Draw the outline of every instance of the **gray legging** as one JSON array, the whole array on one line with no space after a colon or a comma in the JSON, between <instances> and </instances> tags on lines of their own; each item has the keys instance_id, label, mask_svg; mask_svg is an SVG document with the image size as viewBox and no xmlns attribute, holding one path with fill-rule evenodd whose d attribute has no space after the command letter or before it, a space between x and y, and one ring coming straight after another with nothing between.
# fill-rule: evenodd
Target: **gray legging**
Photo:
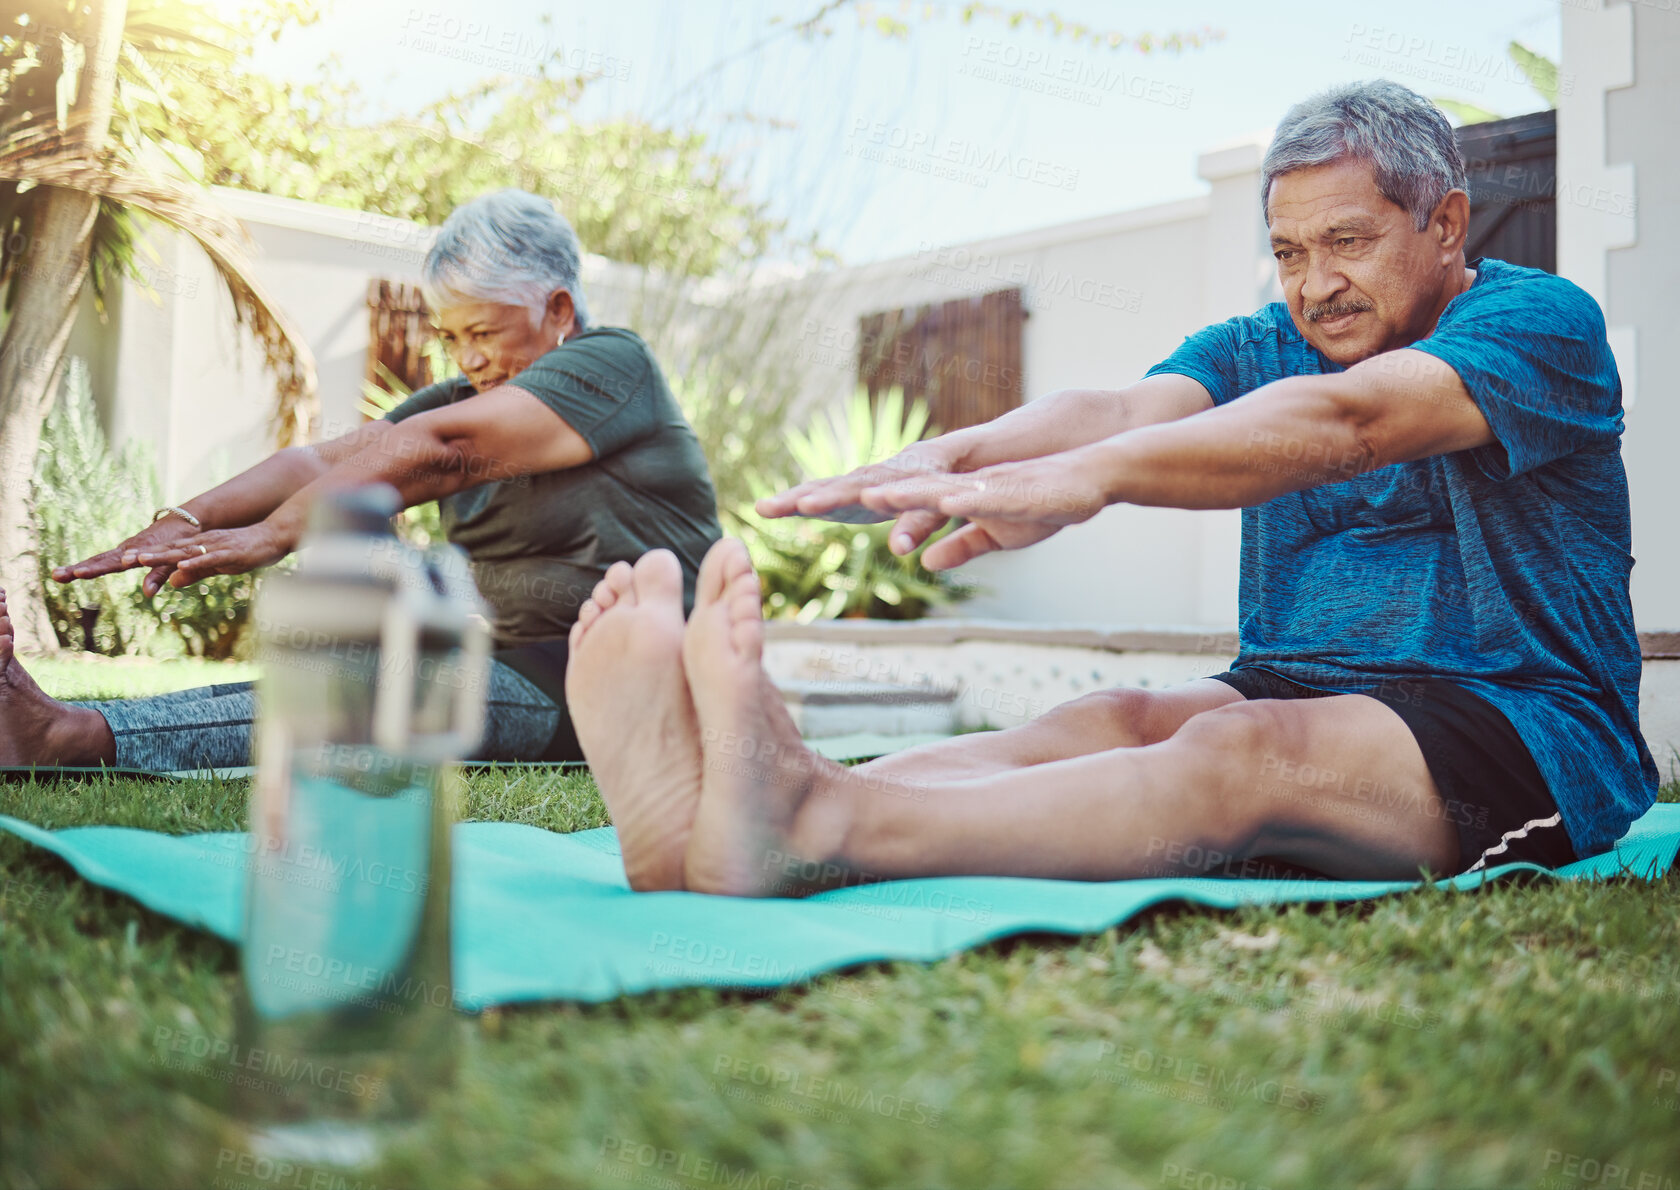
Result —
<instances>
[{"instance_id":1,"label":"gray legging","mask_svg":"<svg viewBox=\"0 0 1680 1190\"><path fill-rule=\"evenodd\" d=\"M71 703L97 710L104 716L116 740L116 766L157 771L246 766L252 764L252 727L257 706L252 682L244 682L209 686L143 698ZM484 738L473 759L499 761L542 760L561 723L565 711L539 687L508 665L492 660Z\"/></svg>"}]
</instances>

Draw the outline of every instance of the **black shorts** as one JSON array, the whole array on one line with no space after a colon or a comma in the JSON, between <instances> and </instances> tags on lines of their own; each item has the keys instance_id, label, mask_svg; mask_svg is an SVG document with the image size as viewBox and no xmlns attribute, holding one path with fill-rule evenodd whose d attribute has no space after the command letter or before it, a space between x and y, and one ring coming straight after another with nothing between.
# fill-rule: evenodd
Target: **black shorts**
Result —
<instances>
[{"instance_id":1,"label":"black shorts","mask_svg":"<svg viewBox=\"0 0 1680 1190\"><path fill-rule=\"evenodd\" d=\"M1364 694L1378 699L1397 713L1414 735L1441 797L1444 815L1456 826L1460 850L1459 872L1470 872L1521 860L1553 869L1577 859L1556 804L1527 747L1504 715L1483 699L1445 680L1427 678L1394 680ZM1247 699L1288 699L1325 697L1339 693L1304 686L1262 667L1248 666L1211 676L1233 687Z\"/></svg>"}]
</instances>

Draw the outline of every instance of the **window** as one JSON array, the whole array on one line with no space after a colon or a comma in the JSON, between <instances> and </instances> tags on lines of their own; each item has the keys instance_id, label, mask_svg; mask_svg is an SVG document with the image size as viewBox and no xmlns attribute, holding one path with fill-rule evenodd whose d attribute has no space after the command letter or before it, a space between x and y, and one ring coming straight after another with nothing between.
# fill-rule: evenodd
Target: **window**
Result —
<instances>
[{"instance_id":1,"label":"window","mask_svg":"<svg viewBox=\"0 0 1680 1190\"><path fill-rule=\"evenodd\" d=\"M412 392L432 382L431 369L422 349L434 333L418 286L376 279L369 282L368 297L370 328L367 356L366 378L369 383L392 392L387 376L393 376Z\"/></svg>"},{"instance_id":2,"label":"window","mask_svg":"<svg viewBox=\"0 0 1680 1190\"><path fill-rule=\"evenodd\" d=\"M860 318L858 380L873 397L892 387L902 387L907 401L920 397L930 406L930 432L947 432L985 422L1021 405L1023 397L1022 352L1022 290L1014 288L939 304L869 314Z\"/></svg>"}]
</instances>

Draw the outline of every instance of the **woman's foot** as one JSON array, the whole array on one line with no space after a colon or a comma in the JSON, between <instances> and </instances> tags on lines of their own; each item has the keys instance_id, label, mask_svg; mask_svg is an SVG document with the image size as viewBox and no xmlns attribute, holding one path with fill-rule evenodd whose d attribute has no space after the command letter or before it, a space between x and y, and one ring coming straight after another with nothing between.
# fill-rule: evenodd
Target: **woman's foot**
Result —
<instances>
[{"instance_id":1,"label":"woman's foot","mask_svg":"<svg viewBox=\"0 0 1680 1190\"><path fill-rule=\"evenodd\" d=\"M566 686L568 709L582 748L617 830L627 878L638 892L683 889L684 856L700 791L701 743L682 663L683 583L680 565L670 550L655 550L631 565L616 562L582 607L570 636Z\"/></svg>"},{"instance_id":2,"label":"woman's foot","mask_svg":"<svg viewBox=\"0 0 1680 1190\"><path fill-rule=\"evenodd\" d=\"M114 762L116 745L103 716L93 709L72 707L46 696L16 658L13 628L8 615L5 592L0 589L0 766L46 765L88 765Z\"/></svg>"},{"instance_id":3,"label":"woman's foot","mask_svg":"<svg viewBox=\"0 0 1680 1190\"><path fill-rule=\"evenodd\" d=\"M797 895L846 881L851 875L838 859L853 790L844 769L813 754L804 744L762 669L761 591L743 543L727 538L712 547L704 561L696 601L683 640L683 660L701 731L704 759L701 796L686 849L685 885L695 891L747 896Z\"/></svg>"}]
</instances>

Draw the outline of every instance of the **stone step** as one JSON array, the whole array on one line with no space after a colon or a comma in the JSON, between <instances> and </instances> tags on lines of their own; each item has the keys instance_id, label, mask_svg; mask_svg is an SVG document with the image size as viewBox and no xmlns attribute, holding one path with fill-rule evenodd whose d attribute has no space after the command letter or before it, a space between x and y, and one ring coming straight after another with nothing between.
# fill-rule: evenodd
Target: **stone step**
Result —
<instances>
[{"instance_id":1,"label":"stone step","mask_svg":"<svg viewBox=\"0 0 1680 1190\"><path fill-rule=\"evenodd\" d=\"M931 685L902 685L853 681L789 681L778 684L784 703L804 738L813 739L863 733L890 735L952 734L956 729L958 690Z\"/></svg>"}]
</instances>

